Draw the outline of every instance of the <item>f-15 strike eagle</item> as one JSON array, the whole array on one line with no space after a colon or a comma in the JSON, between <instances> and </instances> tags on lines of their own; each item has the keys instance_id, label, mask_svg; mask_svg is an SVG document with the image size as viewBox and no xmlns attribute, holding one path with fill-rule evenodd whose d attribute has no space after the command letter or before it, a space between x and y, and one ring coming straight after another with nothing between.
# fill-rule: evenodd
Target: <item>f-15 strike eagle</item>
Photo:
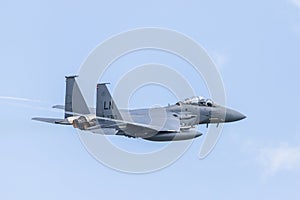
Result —
<instances>
[{"instance_id":1,"label":"f-15 strike eagle","mask_svg":"<svg viewBox=\"0 0 300 200\"><path fill-rule=\"evenodd\" d=\"M86 105L76 81L76 76L66 76L66 84L65 105L57 105L52 107L65 110L65 119L43 118L38 117L31 119L39 121L57 124L70 125L81 130L106 135L114 135L131 137L136 138L141 138L152 141L169 141L193 139L202 135L202 133L198 132L195 127L200 124L206 124L207 126L212 123L216 124L236 121L244 119L246 116L237 111L221 106L208 99L199 96L190 98L180 101L173 105L169 105L165 107L144 109L124 110L119 110L107 88L106 83L101 83L97 85L96 108L90 110ZM73 102L75 97L76 103Z\"/></svg>"}]
</instances>

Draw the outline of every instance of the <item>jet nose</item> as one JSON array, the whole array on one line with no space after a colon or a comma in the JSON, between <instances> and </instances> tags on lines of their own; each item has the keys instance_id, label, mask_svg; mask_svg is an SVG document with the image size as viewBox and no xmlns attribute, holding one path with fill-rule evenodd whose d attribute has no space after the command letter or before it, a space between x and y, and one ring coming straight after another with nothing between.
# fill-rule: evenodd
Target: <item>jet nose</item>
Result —
<instances>
[{"instance_id":1,"label":"jet nose","mask_svg":"<svg viewBox=\"0 0 300 200\"><path fill-rule=\"evenodd\" d=\"M226 109L225 122L232 122L241 120L245 118L246 118L246 116L239 112L231 109Z\"/></svg>"}]
</instances>

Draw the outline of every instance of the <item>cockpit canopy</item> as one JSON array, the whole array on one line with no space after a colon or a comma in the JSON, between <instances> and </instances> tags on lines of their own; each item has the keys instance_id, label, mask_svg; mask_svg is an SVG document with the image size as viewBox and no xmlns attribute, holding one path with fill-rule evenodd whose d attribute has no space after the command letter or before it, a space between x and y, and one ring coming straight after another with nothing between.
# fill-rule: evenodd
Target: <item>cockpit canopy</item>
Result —
<instances>
[{"instance_id":1,"label":"cockpit canopy","mask_svg":"<svg viewBox=\"0 0 300 200\"><path fill-rule=\"evenodd\" d=\"M195 97L188 98L184 100L177 103L177 105L180 105L180 103L185 104L193 105L204 106L212 107L216 105L214 103L211 99L207 99L203 97L199 96L195 96Z\"/></svg>"}]
</instances>

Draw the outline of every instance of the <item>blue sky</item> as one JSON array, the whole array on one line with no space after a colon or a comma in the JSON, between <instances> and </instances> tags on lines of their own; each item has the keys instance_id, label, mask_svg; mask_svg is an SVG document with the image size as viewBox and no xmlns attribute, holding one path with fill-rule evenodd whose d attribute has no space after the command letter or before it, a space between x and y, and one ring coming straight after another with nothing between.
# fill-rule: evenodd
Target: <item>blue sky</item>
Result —
<instances>
[{"instance_id":1,"label":"blue sky","mask_svg":"<svg viewBox=\"0 0 300 200\"><path fill-rule=\"evenodd\" d=\"M300 96L299 92L300 12L300 0L232 1L159 0L147 1L15 1L1 0L0 5L0 20L1 24L0 51L1 72L0 97L1 122L2 126L0 133L0 199L97 199L101 198L146 199L180 199L185 198L202 199L298 199L300 179L300 129L298 125ZM120 32L134 28L150 26L173 29L188 35L204 47L212 57L220 69L226 91L227 105L236 109L247 115L247 119L237 123L226 124L221 138L213 152L205 160L198 160L198 153L204 138L197 138L192 146L176 163L165 169L154 173L138 175L120 173L104 166L98 162L85 150L75 130L69 127L57 126L34 122L29 119L34 116L46 116L61 117L62 113L49 109L51 105L64 103L64 76L78 73L80 66L91 50L107 38ZM137 93L130 106L144 107L159 104L174 103L174 97L170 94L158 96L150 86ZM160 145L142 141L119 138L117 142L136 151L160 147ZM124 58L124 65L141 64L158 58L155 52L144 52ZM169 55L162 55L164 62L179 65L183 62ZM205 87L200 83L196 90L199 95L208 96ZM120 59L110 71L117 74L123 63ZM108 74L105 79L111 79L113 88L113 78ZM187 71L186 76L195 76ZM199 129L205 132L205 127Z\"/></svg>"}]
</instances>

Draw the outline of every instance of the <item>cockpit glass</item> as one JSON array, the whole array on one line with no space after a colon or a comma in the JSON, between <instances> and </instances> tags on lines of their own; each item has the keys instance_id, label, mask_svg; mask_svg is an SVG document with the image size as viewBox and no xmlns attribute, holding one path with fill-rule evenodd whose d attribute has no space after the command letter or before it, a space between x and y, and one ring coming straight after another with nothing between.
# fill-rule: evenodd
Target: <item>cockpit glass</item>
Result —
<instances>
[{"instance_id":1,"label":"cockpit glass","mask_svg":"<svg viewBox=\"0 0 300 200\"><path fill-rule=\"evenodd\" d=\"M210 99L207 99L203 97L199 96L195 96L195 97L188 98L182 101L181 103L186 104L192 105L205 106L212 107L214 106L214 102Z\"/></svg>"}]
</instances>

